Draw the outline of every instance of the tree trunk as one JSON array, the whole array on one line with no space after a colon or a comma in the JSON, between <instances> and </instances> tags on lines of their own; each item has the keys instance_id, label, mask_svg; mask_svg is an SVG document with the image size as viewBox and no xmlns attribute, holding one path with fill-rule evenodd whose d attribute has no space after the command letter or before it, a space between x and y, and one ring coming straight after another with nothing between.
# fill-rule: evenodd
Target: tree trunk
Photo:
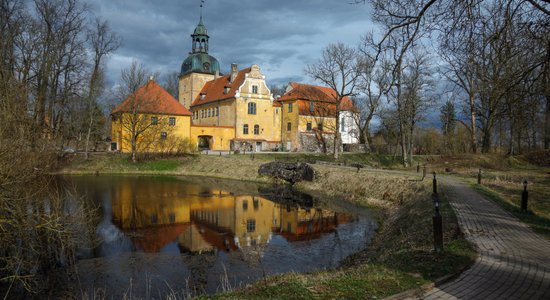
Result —
<instances>
[{"instance_id":1,"label":"tree trunk","mask_svg":"<svg viewBox=\"0 0 550 300\"><path fill-rule=\"evenodd\" d=\"M478 152L477 145L477 136L476 129L477 127L476 122L475 101L475 97L474 93L470 91L469 96L470 113L471 121L471 148L473 153L477 153Z\"/></svg>"}]
</instances>

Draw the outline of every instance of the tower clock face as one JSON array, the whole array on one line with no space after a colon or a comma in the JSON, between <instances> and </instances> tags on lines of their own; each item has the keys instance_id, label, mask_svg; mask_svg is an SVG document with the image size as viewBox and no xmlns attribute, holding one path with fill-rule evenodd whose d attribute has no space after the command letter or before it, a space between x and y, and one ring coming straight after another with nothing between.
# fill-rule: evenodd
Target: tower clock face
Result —
<instances>
[{"instance_id":1,"label":"tower clock face","mask_svg":"<svg viewBox=\"0 0 550 300\"><path fill-rule=\"evenodd\" d=\"M205 71L209 71L210 69L210 63L206 62L204 63L203 64L203 70Z\"/></svg>"}]
</instances>

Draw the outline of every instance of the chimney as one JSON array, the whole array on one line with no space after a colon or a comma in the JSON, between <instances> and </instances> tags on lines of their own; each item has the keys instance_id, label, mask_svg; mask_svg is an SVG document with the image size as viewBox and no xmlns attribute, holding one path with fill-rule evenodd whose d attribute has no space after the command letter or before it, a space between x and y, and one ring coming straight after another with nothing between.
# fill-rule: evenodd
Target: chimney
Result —
<instances>
[{"instance_id":1,"label":"chimney","mask_svg":"<svg viewBox=\"0 0 550 300\"><path fill-rule=\"evenodd\" d=\"M216 70L214 79L218 79L220 77L219 70Z\"/></svg>"},{"instance_id":2,"label":"chimney","mask_svg":"<svg viewBox=\"0 0 550 300\"><path fill-rule=\"evenodd\" d=\"M149 78L150 81L153 81L154 79L154 75L150 75Z\"/></svg>"},{"instance_id":3,"label":"chimney","mask_svg":"<svg viewBox=\"0 0 550 300\"><path fill-rule=\"evenodd\" d=\"M233 63L232 62L231 66L230 83L232 84L234 81L237 75L237 64Z\"/></svg>"}]
</instances>

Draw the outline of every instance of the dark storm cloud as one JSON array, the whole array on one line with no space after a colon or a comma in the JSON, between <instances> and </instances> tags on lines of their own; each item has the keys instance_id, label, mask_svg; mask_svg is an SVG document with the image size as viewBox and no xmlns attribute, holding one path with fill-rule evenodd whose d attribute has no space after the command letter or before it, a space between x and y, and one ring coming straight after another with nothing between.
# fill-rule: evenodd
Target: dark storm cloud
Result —
<instances>
[{"instance_id":1,"label":"dark storm cloud","mask_svg":"<svg viewBox=\"0 0 550 300\"><path fill-rule=\"evenodd\" d=\"M203 18L210 37L210 54L219 59L223 73L228 71L230 63L236 63L242 68L255 64L259 64L267 78L269 84L281 84L290 81L309 81L303 71L306 65L316 61L324 47L330 43L339 42L355 45L358 41L360 36L370 30L372 26L368 19L368 7L364 5L351 5L345 0L282 0L278 1L262 0L243 0L237 1L215 0L206 0L203 12ZM96 15L108 21L112 29L122 37L123 45L111 59L108 64L108 78L113 82L117 82L121 69L129 65L135 58L151 71L163 73L178 71L191 48L190 35L198 22L200 1L166 0L158 1L136 0L89 0Z\"/></svg>"}]
</instances>

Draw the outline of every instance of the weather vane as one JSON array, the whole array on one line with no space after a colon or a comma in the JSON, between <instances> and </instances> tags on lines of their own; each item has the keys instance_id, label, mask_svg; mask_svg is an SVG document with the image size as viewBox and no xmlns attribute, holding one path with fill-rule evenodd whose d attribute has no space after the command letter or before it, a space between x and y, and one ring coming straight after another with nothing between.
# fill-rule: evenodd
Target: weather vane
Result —
<instances>
[{"instance_id":1,"label":"weather vane","mask_svg":"<svg viewBox=\"0 0 550 300\"><path fill-rule=\"evenodd\" d=\"M200 9L200 15L202 19L202 9L205 2L205 0L201 0Z\"/></svg>"}]
</instances>

